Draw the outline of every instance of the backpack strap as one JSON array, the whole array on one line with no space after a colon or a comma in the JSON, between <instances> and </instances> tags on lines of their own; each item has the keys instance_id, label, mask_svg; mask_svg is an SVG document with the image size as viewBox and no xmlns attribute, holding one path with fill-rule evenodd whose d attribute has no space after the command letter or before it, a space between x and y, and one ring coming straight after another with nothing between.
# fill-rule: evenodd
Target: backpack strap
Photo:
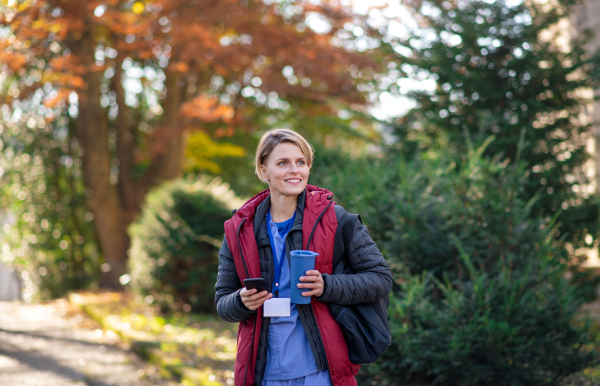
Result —
<instances>
[{"instance_id":1,"label":"backpack strap","mask_svg":"<svg viewBox=\"0 0 600 386\"><path fill-rule=\"evenodd\" d=\"M338 231L335 238L334 243L333 274L346 273L352 272L348 255L355 228L356 221L362 222L360 215L347 212L344 210L338 222Z\"/></svg>"},{"instance_id":2,"label":"backpack strap","mask_svg":"<svg viewBox=\"0 0 600 386\"><path fill-rule=\"evenodd\" d=\"M346 212L345 216L346 220L342 229L342 234L344 246L346 252L350 250L350 244L354 235L355 225L358 220L362 226L362 221L360 215Z\"/></svg>"}]
</instances>

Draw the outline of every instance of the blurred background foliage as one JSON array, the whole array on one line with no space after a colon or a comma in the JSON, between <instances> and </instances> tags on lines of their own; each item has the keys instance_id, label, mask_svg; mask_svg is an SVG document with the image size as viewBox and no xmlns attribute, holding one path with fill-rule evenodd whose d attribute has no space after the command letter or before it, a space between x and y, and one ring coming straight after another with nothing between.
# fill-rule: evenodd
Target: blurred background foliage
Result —
<instances>
[{"instance_id":1,"label":"blurred background foliage","mask_svg":"<svg viewBox=\"0 0 600 386\"><path fill-rule=\"evenodd\" d=\"M130 251L131 288L149 303L159 305L164 312L177 311L211 313L215 311L214 302L214 284L216 280L218 268L218 257L223 231L223 222L231 217L231 205L241 206L243 202L218 178L212 179L202 178L195 180L190 178L163 184L149 193L139 219L129 228L133 246Z\"/></svg>"},{"instance_id":2,"label":"blurred background foliage","mask_svg":"<svg viewBox=\"0 0 600 386\"><path fill-rule=\"evenodd\" d=\"M15 265L23 270L22 277L27 287L40 290L29 294L44 299L64 296L66 291L76 289L98 289L98 275L103 259L98 249L92 214L89 207L82 175L80 150L73 136L73 127L69 127L68 120L61 117L49 122L33 114L21 117L9 114L4 106L1 111L3 128L0 138L3 148L0 154L0 167L3 171L3 182L0 186L0 202L5 216L12 220L8 222L4 216L2 261Z\"/></svg>"},{"instance_id":3,"label":"blurred background foliage","mask_svg":"<svg viewBox=\"0 0 600 386\"><path fill-rule=\"evenodd\" d=\"M412 9L426 28L411 31L398 43L402 49L391 63L391 77L417 79L432 83L432 87L410 90L406 85L394 83L388 88L391 93L403 93L416 101L416 106L394 124L393 131L399 140L396 147L401 151L409 152L442 146L449 151L459 154L470 146L480 146L491 134L497 139L484 150L487 156L501 155L514 162L519 158L526 160L531 173L521 194L525 197L538 196L532 208L535 215L551 218L560 209L562 226L557 232L566 234L567 239L576 243L582 240L584 229L595 235L598 231L598 203L590 167L589 142L593 134L590 129L592 121L584 116L590 99L584 89L598 89L600 55L587 49L593 36L590 30L575 36L560 21L571 16L578 1L565 0L553 3L541 2L526 2L512 6L503 1L490 2L476 1L464 2L462 6L449 8L445 2L409 1ZM403 54L405 49L412 53L408 58Z\"/></svg>"},{"instance_id":4,"label":"blurred background foliage","mask_svg":"<svg viewBox=\"0 0 600 386\"><path fill-rule=\"evenodd\" d=\"M35 30L42 36L25 40L29 29L4 17L0 37L5 56L26 52L28 43L37 56L21 63L14 57L1 66L0 191L2 261L18 268L37 298L59 297L71 290L115 287L107 275L163 311L211 313L218 249L223 233L223 221L248 198L267 187L254 176L254 149L263 131L280 126L297 130L313 144L316 158L309 182L333 190L337 203L360 215L391 266L395 280L390 310L393 345L376 364L362 367L359 383L377 385L565 384L574 375L599 363L597 337L580 311L582 304L597 299L598 269L586 267L587 253L598 248L598 198L591 157L592 129L584 111L600 78L598 55L586 50L592 33L565 37L561 23L579 2L567 0L543 3L496 1L406 1L401 22L383 8L360 15L332 3L261 2L256 9L241 1L241 14L204 21L213 45L199 64L175 43L200 44L181 31L199 21L186 18L181 2L128 2L119 7L92 8L90 29L117 31L92 42L93 53L77 52L73 42L56 32ZM80 75L94 92L50 80L59 73L57 60L89 57L102 71L79 74L67 71L72 82ZM90 120L87 98L100 103L101 138L97 143L84 126ZM370 109L379 98L397 98L390 115L398 118L376 119ZM116 218L123 245L110 253L103 228ZM61 26L74 14L44 2L44 14ZM26 20L28 8L21 11L2 3L14 20ZM119 20L132 28L127 33L106 20ZM274 34L282 34L278 44L261 49ZM318 30L313 17L319 17L329 29ZM116 205L103 206L106 191ZM114 265L126 261L126 266L116 275Z\"/></svg>"},{"instance_id":5,"label":"blurred background foliage","mask_svg":"<svg viewBox=\"0 0 600 386\"><path fill-rule=\"evenodd\" d=\"M187 165L184 166L184 171L189 173L198 172L209 172L215 174L221 173L222 168L212 160L217 157L244 157L249 153L243 147L226 142L215 142L206 132L195 132L190 135L188 145L185 152L185 157L187 160Z\"/></svg>"}]
</instances>

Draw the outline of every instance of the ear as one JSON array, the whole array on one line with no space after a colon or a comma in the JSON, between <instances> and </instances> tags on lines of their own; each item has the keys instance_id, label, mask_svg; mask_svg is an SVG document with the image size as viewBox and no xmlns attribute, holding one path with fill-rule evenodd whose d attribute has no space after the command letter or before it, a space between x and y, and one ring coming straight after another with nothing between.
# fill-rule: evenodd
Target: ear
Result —
<instances>
[{"instance_id":1,"label":"ear","mask_svg":"<svg viewBox=\"0 0 600 386\"><path fill-rule=\"evenodd\" d=\"M268 183L269 181L266 168L265 166L261 164L260 167L261 174L264 180L266 180Z\"/></svg>"}]
</instances>

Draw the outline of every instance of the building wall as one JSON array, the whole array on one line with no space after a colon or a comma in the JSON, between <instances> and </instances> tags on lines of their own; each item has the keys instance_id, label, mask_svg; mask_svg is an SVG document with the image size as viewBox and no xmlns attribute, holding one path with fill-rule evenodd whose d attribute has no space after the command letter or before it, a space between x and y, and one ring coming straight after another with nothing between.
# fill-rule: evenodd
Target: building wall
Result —
<instances>
[{"instance_id":1,"label":"building wall","mask_svg":"<svg viewBox=\"0 0 600 386\"><path fill-rule=\"evenodd\" d=\"M596 33L589 45L590 52L595 52L600 50L600 0L583 0L582 4L573 13L570 18L573 33L579 33L589 28ZM591 124L591 128L594 139L592 149L594 156L596 187L596 191L600 191L600 89L594 91L594 95L598 100L587 105L587 113L588 119Z\"/></svg>"}]
</instances>

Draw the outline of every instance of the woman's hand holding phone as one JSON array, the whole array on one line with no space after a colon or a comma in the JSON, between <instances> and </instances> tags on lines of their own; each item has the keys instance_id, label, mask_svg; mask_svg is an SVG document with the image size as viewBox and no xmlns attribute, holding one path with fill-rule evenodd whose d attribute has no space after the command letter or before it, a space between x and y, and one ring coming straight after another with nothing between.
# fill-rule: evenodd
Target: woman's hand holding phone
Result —
<instances>
[{"instance_id":1,"label":"woman's hand holding phone","mask_svg":"<svg viewBox=\"0 0 600 386\"><path fill-rule=\"evenodd\" d=\"M258 307L262 306L265 301L273 297L273 294L265 290L257 293L257 289L247 289L245 286L240 292L240 296L243 303L248 309L253 310L257 309Z\"/></svg>"},{"instance_id":2,"label":"woman's hand holding phone","mask_svg":"<svg viewBox=\"0 0 600 386\"><path fill-rule=\"evenodd\" d=\"M244 280L245 287L240 291L241 300L246 307L251 310L254 310L262 305L267 300L274 296L267 290L267 286L266 281L262 278L249 278Z\"/></svg>"}]
</instances>

